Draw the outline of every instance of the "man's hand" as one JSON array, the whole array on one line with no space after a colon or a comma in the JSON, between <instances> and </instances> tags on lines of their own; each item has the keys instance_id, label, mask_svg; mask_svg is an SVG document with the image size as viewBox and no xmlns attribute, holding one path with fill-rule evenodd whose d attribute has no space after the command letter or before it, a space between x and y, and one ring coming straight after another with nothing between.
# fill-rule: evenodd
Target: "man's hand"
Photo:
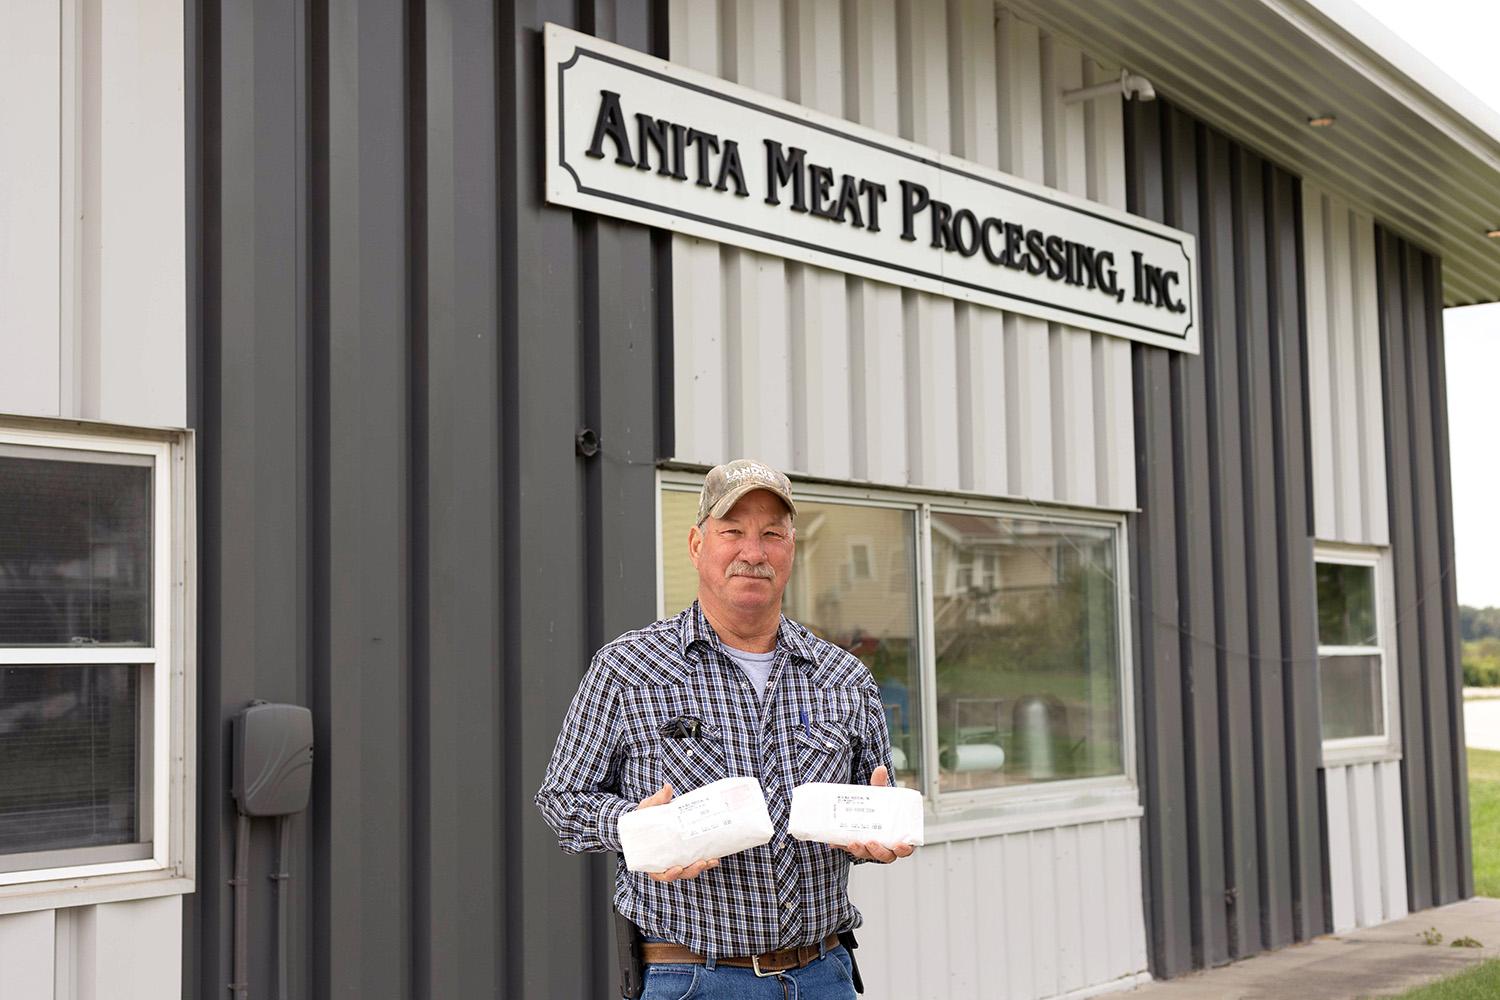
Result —
<instances>
[{"instance_id":1,"label":"man's hand","mask_svg":"<svg viewBox=\"0 0 1500 1000\"><path fill-rule=\"evenodd\" d=\"M874 840L864 843L852 842L847 845L831 844L829 846L844 850L859 859L875 861L888 864L899 858L904 858L913 853L915 847L904 843L897 843L893 849L887 849ZM872 786L882 787L888 784L887 769L883 766L879 766L872 772L870 782Z\"/></svg>"},{"instance_id":2,"label":"man's hand","mask_svg":"<svg viewBox=\"0 0 1500 1000\"><path fill-rule=\"evenodd\" d=\"M719 859L697 860L687 867L676 866L660 873L647 873L652 880L666 882L694 878L706 871L719 865ZM637 808L640 809L663 805L670 802L674 793L669 782L663 784L662 788L639 803Z\"/></svg>"}]
</instances>

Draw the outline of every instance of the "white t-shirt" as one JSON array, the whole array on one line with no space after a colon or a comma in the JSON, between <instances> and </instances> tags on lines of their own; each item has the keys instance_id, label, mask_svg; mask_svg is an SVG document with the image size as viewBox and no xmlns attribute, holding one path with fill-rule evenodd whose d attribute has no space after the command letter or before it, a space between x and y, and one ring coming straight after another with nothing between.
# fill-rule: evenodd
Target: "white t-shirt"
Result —
<instances>
[{"instance_id":1,"label":"white t-shirt","mask_svg":"<svg viewBox=\"0 0 1500 1000\"><path fill-rule=\"evenodd\" d=\"M775 650L762 653L748 652L723 644L723 649L751 681L758 698L763 698L775 655Z\"/></svg>"}]
</instances>

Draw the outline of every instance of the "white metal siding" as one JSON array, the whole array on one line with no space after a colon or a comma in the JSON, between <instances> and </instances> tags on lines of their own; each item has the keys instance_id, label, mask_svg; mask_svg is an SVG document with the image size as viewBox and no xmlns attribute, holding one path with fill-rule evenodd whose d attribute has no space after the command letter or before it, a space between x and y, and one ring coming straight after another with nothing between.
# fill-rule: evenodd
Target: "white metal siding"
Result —
<instances>
[{"instance_id":1,"label":"white metal siding","mask_svg":"<svg viewBox=\"0 0 1500 1000\"><path fill-rule=\"evenodd\" d=\"M746 454L809 475L1121 507L1134 506L1130 344L1121 340L686 237L674 238L675 459L708 465ZM675 0L671 9L671 58L677 62L1116 207L1125 206L1123 131L1118 101L1063 106L1060 90L1107 78L1112 73L984 0L860 4L858 20L844 31L842 6L804 0L701 4Z\"/></svg>"},{"instance_id":2,"label":"white metal siding","mask_svg":"<svg viewBox=\"0 0 1500 1000\"><path fill-rule=\"evenodd\" d=\"M183 7L142 0L90 4L75 0L0 6L0 243L0 412L86 418L157 426L186 424L186 268Z\"/></svg>"},{"instance_id":3,"label":"white metal siding","mask_svg":"<svg viewBox=\"0 0 1500 1000\"><path fill-rule=\"evenodd\" d=\"M1335 933L1370 926L1407 915L1407 897L1399 761L1385 761L1326 768L1330 883Z\"/></svg>"},{"instance_id":4,"label":"white metal siding","mask_svg":"<svg viewBox=\"0 0 1500 1000\"><path fill-rule=\"evenodd\" d=\"M158 426L185 426L187 389L183 6L139 0L100 3L62 2L0 4L0 259L0 412L93 419ZM182 901L175 896L0 916L0 997L9 1000L168 1000L181 994Z\"/></svg>"},{"instance_id":5,"label":"white metal siding","mask_svg":"<svg viewBox=\"0 0 1500 1000\"><path fill-rule=\"evenodd\" d=\"M1379 338L1373 220L1312 185L1304 185L1303 208L1311 427L1316 535L1320 540L1373 545L1389 545Z\"/></svg>"},{"instance_id":6,"label":"white metal siding","mask_svg":"<svg viewBox=\"0 0 1500 1000\"><path fill-rule=\"evenodd\" d=\"M1142 896L1138 819L1124 819L935 844L922 848L910 860L890 866L858 866L851 872L851 896L865 917L857 955L870 997L1022 999L1058 996L1112 983L1124 988L1144 978L1147 963Z\"/></svg>"},{"instance_id":7,"label":"white metal siding","mask_svg":"<svg viewBox=\"0 0 1500 1000\"><path fill-rule=\"evenodd\" d=\"M168 1000L181 994L182 962L182 905L177 895L149 899L0 916L0 996L7 1000Z\"/></svg>"}]
</instances>

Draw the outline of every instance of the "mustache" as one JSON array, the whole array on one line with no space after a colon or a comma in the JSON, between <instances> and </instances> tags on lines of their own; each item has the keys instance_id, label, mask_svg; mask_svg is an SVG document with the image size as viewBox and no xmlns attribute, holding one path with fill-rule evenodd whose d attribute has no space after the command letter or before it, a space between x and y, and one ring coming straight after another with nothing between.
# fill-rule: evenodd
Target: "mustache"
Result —
<instances>
[{"instance_id":1,"label":"mustache","mask_svg":"<svg viewBox=\"0 0 1500 1000\"><path fill-rule=\"evenodd\" d=\"M744 576L775 581L775 570L767 563L751 563L741 560L735 560L726 567L724 574L726 579L736 576Z\"/></svg>"}]
</instances>

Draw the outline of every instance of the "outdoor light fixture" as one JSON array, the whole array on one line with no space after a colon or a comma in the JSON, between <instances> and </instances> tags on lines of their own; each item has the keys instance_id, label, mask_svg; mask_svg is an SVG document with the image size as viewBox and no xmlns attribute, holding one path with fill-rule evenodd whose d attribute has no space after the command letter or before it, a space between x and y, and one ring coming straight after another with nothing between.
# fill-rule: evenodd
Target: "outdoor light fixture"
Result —
<instances>
[{"instance_id":1,"label":"outdoor light fixture","mask_svg":"<svg viewBox=\"0 0 1500 1000\"><path fill-rule=\"evenodd\" d=\"M1143 101L1153 101L1156 96L1153 85L1143 76L1132 74L1127 70L1122 69L1118 80L1063 92L1064 104L1071 104L1115 94L1123 94L1127 99L1135 97Z\"/></svg>"},{"instance_id":2,"label":"outdoor light fixture","mask_svg":"<svg viewBox=\"0 0 1500 1000\"><path fill-rule=\"evenodd\" d=\"M1336 118L1332 115L1323 115L1319 116L1308 118L1308 125L1315 128L1320 128L1329 127L1335 124Z\"/></svg>"}]
</instances>

